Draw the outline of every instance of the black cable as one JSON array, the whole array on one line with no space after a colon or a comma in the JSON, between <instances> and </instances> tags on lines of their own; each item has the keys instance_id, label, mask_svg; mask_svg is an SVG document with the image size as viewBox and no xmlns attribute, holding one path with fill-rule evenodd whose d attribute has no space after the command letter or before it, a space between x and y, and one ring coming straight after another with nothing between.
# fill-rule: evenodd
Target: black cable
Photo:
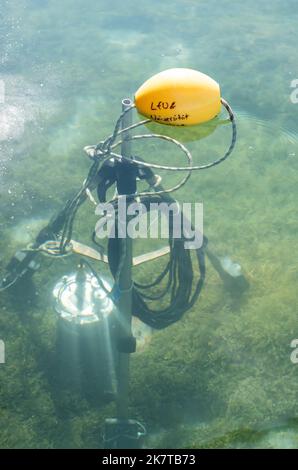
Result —
<instances>
[{"instance_id":1,"label":"black cable","mask_svg":"<svg viewBox=\"0 0 298 470\"><path fill-rule=\"evenodd\" d=\"M185 238L173 238L173 228L172 219L173 215L171 212L169 224L169 232L170 258L162 273L158 274L155 280L146 285L134 283L132 293L133 302L132 309L132 314L148 325L156 329L162 329L178 321L191 306L195 303L202 289L205 276L205 263L203 246L196 250L190 250L184 247ZM110 238L108 245L108 258L111 271L115 279L119 277L121 249L121 239L115 238ZM161 196L151 197L141 197L141 201L149 211L152 200L157 200L161 203L167 200ZM150 293L151 289L166 280L166 284L161 293L157 294ZM198 266L199 274L199 279L194 279L194 261L191 255L191 251L196 253L195 260ZM169 298L167 304L161 309L160 302L155 304L168 294ZM115 201L115 206L117 209L117 201Z\"/></svg>"}]
</instances>

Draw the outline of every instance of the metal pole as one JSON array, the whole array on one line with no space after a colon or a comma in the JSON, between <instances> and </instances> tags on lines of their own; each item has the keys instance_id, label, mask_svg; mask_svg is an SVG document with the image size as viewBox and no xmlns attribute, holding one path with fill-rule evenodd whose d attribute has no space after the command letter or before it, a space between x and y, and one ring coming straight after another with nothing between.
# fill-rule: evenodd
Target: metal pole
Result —
<instances>
[{"instance_id":1,"label":"metal pole","mask_svg":"<svg viewBox=\"0 0 298 470\"><path fill-rule=\"evenodd\" d=\"M127 236L121 240L125 256L119 278L119 288L120 292L119 305L120 318L119 329L119 337L121 344L125 344L125 340L130 341L132 334L131 330L132 308L132 239ZM117 402L117 418L123 420L127 420L129 415L128 411L129 403L129 361L130 357L129 353L121 351L120 347L119 359L118 380ZM122 137L123 141L121 148L121 154L127 158L131 158L131 141L126 140L129 133L125 133ZM122 128L126 128L132 124L132 117L131 112L127 112L124 117L122 123ZM122 111L124 111L132 105L131 99L122 99ZM122 171L126 167L120 162L121 169L119 167L120 177L126 178ZM118 185L118 193L121 182L120 180ZM123 228L126 230L126 226Z\"/></svg>"},{"instance_id":2,"label":"metal pole","mask_svg":"<svg viewBox=\"0 0 298 470\"><path fill-rule=\"evenodd\" d=\"M127 233L127 225L128 221L127 212L127 201L126 199L125 210L125 220L121 220L120 209L118 211L118 222L121 226L121 230L124 238L119 237L119 232L120 228L118 225L118 242L120 262L118 280L117 278L119 292L118 305L119 315L117 341L118 357L117 380L117 391L116 402L117 414L116 418L107 419L105 425L104 442L105 448L114 449L138 449L141 445L141 438L146 434L146 430L142 424L133 419L129 419L129 366L130 354L135 352L136 345L136 341L132 334L131 326L132 316L132 267L133 261L132 244L132 240ZM120 204L121 196L134 195L136 192L136 185L137 171L136 166L129 163L120 161L121 162L115 162L116 168L117 190L119 195L118 204ZM128 158L132 158L130 141L127 140L128 134L126 131L122 136L121 154ZM132 122L131 112L129 111L123 116L122 125L122 129L129 127ZM122 112L131 107L133 103L129 98L122 101Z\"/></svg>"}]
</instances>

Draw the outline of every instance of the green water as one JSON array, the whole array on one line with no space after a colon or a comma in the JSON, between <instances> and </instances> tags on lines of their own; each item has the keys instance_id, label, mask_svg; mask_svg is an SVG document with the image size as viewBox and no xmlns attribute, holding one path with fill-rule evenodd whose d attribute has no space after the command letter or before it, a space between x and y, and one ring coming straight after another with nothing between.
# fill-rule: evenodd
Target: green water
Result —
<instances>
[{"instance_id":1,"label":"green water","mask_svg":"<svg viewBox=\"0 0 298 470\"><path fill-rule=\"evenodd\" d=\"M198 301L179 323L155 334L146 350L131 359L131 415L146 423L150 434L145 445L166 448L243 447L295 448L298 444L298 366L291 362L291 341L298 337L297 304L297 199L298 139L296 130L298 106L290 101L291 81L297 78L297 32L298 10L296 0L250 1L243 2L187 0L139 1L0 0L0 78L4 84L4 98L0 102L0 251L1 272L16 249L24 246L52 214L56 212L81 184L90 165L81 148L108 136L119 114L122 97L132 97L137 88L153 74L170 67L190 67L207 73L220 83L222 94L235 109L238 128L237 147L229 160L214 169L192 175L190 183L174 195L181 201L204 202L204 228L212 248L240 263L250 283L250 289L241 296L226 290L209 263L206 284ZM0 448L99 447L104 418L115 414L114 405L100 406L91 403L71 389L60 389L53 378L57 360L55 353L56 322L51 291L59 277L75 268L76 259L51 262L47 260L35 278L35 290L25 298L24 288L15 293L0 293L0 337L6 344L6 364L0 364ZM207 138L187 144L198 164L221 155L228 144L230 133L229 126L222 126ZM181 163L181 157L164 144L138 144L138 152L149 161ZM74 237L87 241L97 219L90 203L79 215ZM154 274L155 265L146 265L140 276L149 277ZM162 173L164 185L171 185L178 177Z\"/></svg>"}]
</instances>

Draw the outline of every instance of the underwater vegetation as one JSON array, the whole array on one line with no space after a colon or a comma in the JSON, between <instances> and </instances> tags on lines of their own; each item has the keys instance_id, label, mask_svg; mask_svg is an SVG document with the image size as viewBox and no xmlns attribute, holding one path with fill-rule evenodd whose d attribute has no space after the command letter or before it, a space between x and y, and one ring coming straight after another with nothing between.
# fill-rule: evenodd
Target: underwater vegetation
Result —
<instances>
[{"instance_id":1,"label":"underwater vegetation","mask_svg":"<svg viewBox=\"0 0 298 470\"><path fill-rule=\"evenodd\" d=\"M79 187L91 164L81 149L109 135L119 114L121 98L132 95L141 83L156 72L169 67L191 67L206 72L220 83L223 95L236 110L238 141L233 155L223 164L208 171L193 174L189 183L174 195L179 201L204 202L204 230L210 245L223 259L227 257L240 266L251 286L243 295L226 288L208 261L206 283L198 302L181 321L165 330L155 332L144 349L131 357L131 415L145 423L150 434L144 444L149 447L182 448L297 448L297 392L298 368L290 360L292 340L298 336L297 195L298 146L297 127L298 106L290 102L290 81L297 76L297 56L295 42L298 14L294 2L277 0L271 5L253 0L243 3L188 0L184 2L105 1L91 2L12 0L1 6L0 79L5 82L6 105L0 109L11 120L0 131L0 272L16 250L28 244L41 224L60 209ZM56 348L57 326L52 289L62 275L73 271L79 259L72 257L53 262L46 259L34 278L34 285L24 284L15 291L0 293L0 338L6 342L6 364L0 364L0 448L100 448L104 419L115 415L114 403L100 403L72 388L62 387L59 378L60 363ZM203 134L204 138L185 142L199 165L223 154L229 142L230 128L224 125ZM153 141L135 145L135 152L149 161L174 165L181 164L181 155L166 144ZM97 221L92 204L86 203L79 212L73 238L91 244L90 235ZM136 276L143 281L154 277L160 266L153 262L137 269ZM167 188L179 180L178 176L162 171L163 183ZM147 251L149 244L138 241L138 249ZM213 15L215 6L218 11L216 22Z\"/></svg>"}]
</instances>

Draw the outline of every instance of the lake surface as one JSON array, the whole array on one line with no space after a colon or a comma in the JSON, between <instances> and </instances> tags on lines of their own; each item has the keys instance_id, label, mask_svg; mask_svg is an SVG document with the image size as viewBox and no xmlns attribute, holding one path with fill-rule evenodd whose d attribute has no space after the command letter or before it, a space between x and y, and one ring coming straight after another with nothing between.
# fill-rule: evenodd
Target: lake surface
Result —
<instances>
[{"instance_id":1,"label":"lake surface","mask_svg":"<svg viewBox=\"0 0 298 470\"><path fill-rule=\"evenodd\" d=\"M189 183L174 195L181 201L204 203L204 229L211 247L221 257L228 257L240 264L251 287L242 295L227 290L211 265L207 263L206 283L198 301L179 323L152 335L148 345L131 359L131 416L145 423L149 432L145 446L170 448L239 447L298 448L298 365L291 362L292 342L298 336L297 239L298 101L297 33L298 9L296 0L275 0L271 3L249 0L245 2L187 0L139 1L0 0L0 272L4 273L5 266L16 250L24 247L80 186L91 164L82 148L100 141L110 134L121 111L121 99L133 96L140 85L151 76L167 68L186 67L199 70L213 77L220 85L222 94L235 111L238 135L236 148L229 159L217 167L193 174ZM0 294L0 339L5 342L6 362L0 365L0 448L78 448L100 447L104 419L115 414L114 404L95 403L71 388L61 387L55 373L60 361L56 351L56 320L52 289L61 276L75 270L78 258L72 257L59 261L46 260L34 279L36 285L29 296L25 288ZM196 164L207 162L223 154L230 140L230 126L220 126L203 139L186 142ZM142 142L135 151L148 161L167 164L181 164L181 156L165 144ZM79 221L75 227L75 237L90 244L90 235L96 222L92 204L79 211ZM155 265L148 264L139 274L146 280L154 275ZM178 176L161 171L165 187L177 181Z\"/></svg>"}]
</instances>

